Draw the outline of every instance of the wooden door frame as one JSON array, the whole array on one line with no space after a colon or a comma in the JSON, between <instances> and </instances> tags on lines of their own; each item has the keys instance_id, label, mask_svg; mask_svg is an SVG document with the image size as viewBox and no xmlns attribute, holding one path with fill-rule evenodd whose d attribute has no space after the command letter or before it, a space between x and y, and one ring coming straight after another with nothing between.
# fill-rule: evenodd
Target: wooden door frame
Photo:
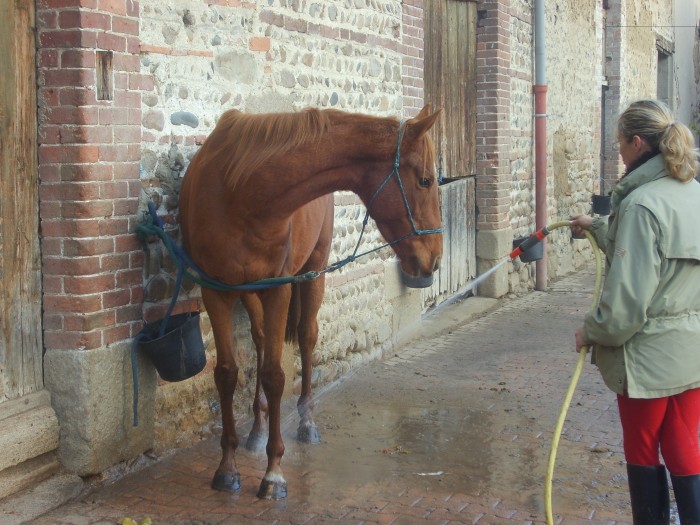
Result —
<instances>
[{"instance_id":1,"label":"wooden door frame","mask_svg":"<svg viewBox=\"0 0 700 525\"><path fill-rule=\"evenodd\" d=\"M35 49L35 4L33 0L0 0L3 15L0 19L0 306L3 315L0 319L0 432L0 449L6 452L0 456L0 498L22 490L49 476L59 468L55 454L59 440L59 427L49 394L44 388L42 349L42 281L39 230L37 128L37 95Z\"/></svg>"}]
</instances>

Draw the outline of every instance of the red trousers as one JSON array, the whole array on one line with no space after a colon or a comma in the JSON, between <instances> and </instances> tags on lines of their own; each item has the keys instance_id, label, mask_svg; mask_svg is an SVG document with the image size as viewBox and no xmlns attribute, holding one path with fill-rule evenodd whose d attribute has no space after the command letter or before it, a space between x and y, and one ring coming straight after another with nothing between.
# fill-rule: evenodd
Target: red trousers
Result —
<instances>
[{"instance_id":1,"label":"red trousers","mask_svg":"<svg viewBox=\"0 0 700 525\"><path fill-rule=\"evenodd\" d=\"M623 432L623 443L626 462L634 465L659 466L659 450L670 473L677 476L700 474L700 447L699 442L700 418L700 387L672 396L654 399L639 399L618 395L618 404Z\"/></svg>"}]
</instances>

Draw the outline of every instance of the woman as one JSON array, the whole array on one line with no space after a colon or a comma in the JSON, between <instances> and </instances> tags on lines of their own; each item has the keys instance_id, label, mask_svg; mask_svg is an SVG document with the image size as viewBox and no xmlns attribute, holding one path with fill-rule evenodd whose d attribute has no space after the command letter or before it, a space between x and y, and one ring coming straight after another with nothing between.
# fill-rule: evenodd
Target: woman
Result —
<instances>
[{"instance_id":1,"label":"woman","mask_svg":"<svg viewBox=\"0 0 700 525\"><path fill-rule=\"evenodd\" d=\"M593 361L599 368L607 386L617 393L634 524L669 524L669 498L666 468L670 473L682 525L700 524L700 449L698 439L700 423L700 185L694 178L698 169L698 158L691 132L685 125L675 120L667 107L658 101L643 100L632 103L620 116L617 130L620 154L626 169L612 194L611 215L594 219L586 215L572 217L571 228L575 236L589 229L606 255L606 277L599 306L586 316L583 326L576 331L576 349L593 346ZM665 466L658 460L660 450Z\"/></svg>"}]
</instances>

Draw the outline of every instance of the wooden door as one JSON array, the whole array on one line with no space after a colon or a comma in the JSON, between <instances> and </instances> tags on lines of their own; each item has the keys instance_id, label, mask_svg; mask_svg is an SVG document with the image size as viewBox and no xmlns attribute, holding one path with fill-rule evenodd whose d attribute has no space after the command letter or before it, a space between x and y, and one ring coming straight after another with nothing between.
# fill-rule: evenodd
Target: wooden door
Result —
<instances>
[{"instance_id":1,"label":"wooden door","mask_svg":"<svg viewBox=\"0 0 700 525\"><path fill-rule=\"evenodd\" d=\"M433 128L433 137L436 143L438 168L445 187L441 189L441 202L446 231L439 294L452 294L476 276L476 217L475 194L476 146L476 35L477 5L474 1L456 0L425 0L424 34L425 38L424 71L425 100L435 107L444 108L438 125ZM459 181L459 190L446 188L454 181Z\"/></svg>"},{"instance_id":2,"label":"wooden door","mask_svg":"<svg viewBox=\"0 0 700 525\"><path fill-rule=\"evenodd\" d=\"M0 0L0 132L0 449L6 452L0 455L0 498L30 486L54 472L58 466L54 451L58 445L59 424L50 403L50 397L43 387L41 301L41 265L39 239L37 136L37 117L34 40L35 18L34 0Z\"/></svg>"},{"instance_id":3,"label":"wooden door","mask_svg":"<svg viewBox=\"0 0 700 525\"><path fill-rule=\"evenodd\" d=\"M427 0L425 11L425 49L424 60L426 101L444 110L440 123L435 129L435 138L439 151L439 167L446 179L475 176L476 157L476 2L460 0Z\"/></svg>"}]
</instances>

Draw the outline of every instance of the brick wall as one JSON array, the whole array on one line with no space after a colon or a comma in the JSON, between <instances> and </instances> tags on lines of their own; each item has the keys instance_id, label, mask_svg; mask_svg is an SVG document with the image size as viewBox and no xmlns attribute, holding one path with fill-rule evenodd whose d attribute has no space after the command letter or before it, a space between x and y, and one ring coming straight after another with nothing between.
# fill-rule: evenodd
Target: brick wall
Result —
<instances>
[{"instance_id":1,"label":"brick wall","mask_svg":"<svg viewBox=\"0 0 700 525\"><path fill-rule=\"evenodd\" d=\"M408 0L403 3L402 10L402 21L403 25L402 42L400 48L402 56L403 102L404 114L408 117L417 114L424 105L424 85L423 81L424 71L424 47L423 34L424 27L423 0Z\"/></svg>"},{"instance_id":2,"label":"brick wall","mask_svg":"<svg viewBox=\"0 0 700 525\"><path fill-rule=\"evenodd\" d=\"M508 175L510 171L510 158L502 153L509 151L511 130L510 119L510 77L509 73L510 39L509 26L510 18L507 3L500 1L484 1L479 4L479 19L477 33L477 159L476 203L479 211L477 215L477 230L481 231L507 228L509 219L510 191L508 184Z\"/></svg>"},{"instance_id":3,"label":"brick wall","mask_svg":"<svg viewBox=\"0 0 700 525\"><path fill-rule=\"evenodd\" d=\"M39 156L41 242L43 282L44 375L61 427L61 443L58 454L64 466L74 472L90 475L146 449L149 437L145 427L129 438L130 426L122 424L132 401L125 398L132 385L126 359L131 340L141 328L143 253L134 233L141 187L139 176L141 149L141 89L148 88L149 80L140 73L138 3L124 0L99 1L48 0L37 3L38 152Z\"/></svg>"},{"instance_id":4,"label":"brick wall","mask_svg":"<svg viewBox=\"0 0 700 525\"><path fill-rule=\"evenodd\" d=\"M40 204L44 285L44 341L46 349L93 349L131 338L140 315L142 256L133 234L140 187L138 178L141 132L140 84L143 79L139 72L137 3L125 1L96 2L46 1L38 2L38 41ZM109 60L111 55L111 70L107 64L105 100L98 100L96 71L98 59ZM109 52L98 58L98 51Z\"/></svg>"}]
</instances>

